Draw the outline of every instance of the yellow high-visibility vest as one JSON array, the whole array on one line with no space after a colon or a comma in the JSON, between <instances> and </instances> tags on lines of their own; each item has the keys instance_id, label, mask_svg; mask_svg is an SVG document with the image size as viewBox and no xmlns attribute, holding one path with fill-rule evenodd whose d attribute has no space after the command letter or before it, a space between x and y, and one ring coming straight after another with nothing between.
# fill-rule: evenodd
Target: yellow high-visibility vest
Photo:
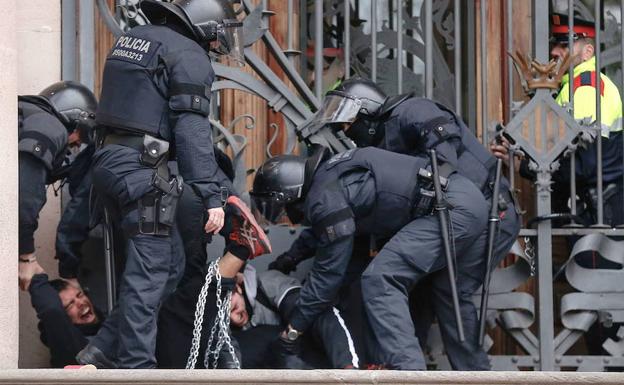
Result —
<instances>
[{"instance_id":1,"label":"yellow high-visibility vest","mask_svg":"<svg viewBox=\"0 0 624 385\"><path fill-rule=\"evenodd\" d=\"M573 82L569 82L569 76L566 72L562 79L562 85L559 93L556 98L556 102L562 106L569 103L569 91L570 83L574 84L574 118L579 121L589 118L592 123L596 118L596 84L595 71L596 67L595 56L588 60L574 67L574 78ZM622 104L620 95L618 89L612 81L605 75L601 73L600 81L601 96L601 133L603 137L608 138L611 132L617 132L622 130Z\"/></svg>"}]
</instances>

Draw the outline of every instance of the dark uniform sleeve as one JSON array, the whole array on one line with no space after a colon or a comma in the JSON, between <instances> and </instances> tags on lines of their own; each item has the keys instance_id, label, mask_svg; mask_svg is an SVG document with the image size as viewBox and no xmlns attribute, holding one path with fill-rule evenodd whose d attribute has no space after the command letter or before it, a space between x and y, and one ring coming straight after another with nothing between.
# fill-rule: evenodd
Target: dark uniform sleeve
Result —
<instances>
[{"instance_id":1,"label":"dark uniform sleeve","mask_svg":"<svg viewBox=\"0 0 624 385\"><path fill-rule=\"evenodd\" d=\"M46 181L48 172L43 162L31 155L20 151L19 156L19 254L33 253L35 249L34 244L34 233L38 226L38 221L39 213L46 201Z\"/></svg>"},{"instance_id":2,"label":"dark uniform sleeve","mask_svg":"<svg viewBox=\"0 0 624 385\"><path fill-rule=\"evenodd\" d=\"M36 274L32 279L29 289L32 304L40 321L41 338L45 345L50 349L52 366L60 368L66 365L76 364L75 355L88 344L88 340L76 326L72 324L63 307L58 294L50 285L46 274Z\"/></svg>"},{"instance_id":3,"label":"dark uniform sleeve","mask_svg":"<svg viewBox=\"0 0 624 385\"><path fill-rule=\"evenodd\" d=\"M170 93L169 105L172 112L171 117L174 129L175 149L180 173L184 179L198 194L202 199L206 208L213 208L222 206L221 192L217 173L218 167L216 162L213 148L211 127L209 121L210 88L215 77L209 59L205 53L192 50L179 51L168 62L170 79L169 84Z\"/></svg>"},{"instance_id":4,"label":"dark uniform sleeve","mask_svg":"<svg viewBox=\"0 0 624 385\"><path fill-rule=\"evenodd\" d=\"M92 175L89 170L84 176L72 195L71 199L65 208L62 215L57 229L56 242L56 256L59 261L59 275L64 278L76 278L78 274L81 258L80 250L82 245L89 237L89 201L92 182Z\"/></svg>"},{"instance_id":5,"label":"dark uniform sleeve","mask_svg":"<svg viewBox=\"0 0 624 385\"><path fill-rule=\"evenodd\" d=\"M290 324L299 331L304 331L309 328L318 316L325 310L332 305L344 280L348 264L352 253L355 230L355 223L352 210L348 204L339 183L323 184L315 178L315 183L309 193L306 203L305 216L312 225L313 234L317 247L313 266L302 289L295 309L290 319Z\"/></svg>"},{"instance_id":6,"label":"dark uniform sleeve","mask_svg":"<svg viewBox=\"0 0 624 385\"><path fill-rule=\"evenodd\" d=\"M290 323L297 331L304 331L308 329L319 315L325 310L332 305L335 300L344 278L351 254L353 245L353 235L342 238L324 246L320 247L317 251L313 266L302 289L295 309L290 319Z\"/></svg>"},{"instance_id":7,"label":"dark uniform sleeve","mask_svg":"<svg viewBox=\"0 0 624 385\"><path fill-rule=\"evenodd\" d=\"M442 110L433 102L427 99L409 99L399 106L396 112L400 115L395 124L393 121L386 125L386 150L413 155L421 155L431 149L436 149L439 160L457 167L457 153L461 140L461 132L454 119L448 112Z\"/></svg>"},{"instance_id":8,"label":"dark uniform sleeve","mask_svg":"<svg viewBox=\"0 0 624 385\"><path fill-rule=\"evenodd\" d=\"M293 243L290 248L287 252L287 254L294 258L298 263L306 259L314 257L317 247L317 241L313 231L311 228L307 228L302 230L297 239Z\"/></svg>"}]
</instances>

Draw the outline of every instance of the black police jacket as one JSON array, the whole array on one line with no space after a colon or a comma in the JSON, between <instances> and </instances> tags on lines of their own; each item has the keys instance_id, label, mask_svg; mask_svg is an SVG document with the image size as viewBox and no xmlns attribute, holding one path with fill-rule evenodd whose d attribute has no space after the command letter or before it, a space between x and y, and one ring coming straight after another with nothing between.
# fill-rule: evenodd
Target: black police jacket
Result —
<instances>
[{"instance_id":1,"label":"black police jacket","mask_svg":"<svg viewBox=\"0 0 624 385\"><path fill-rule=\"evenodd\" d=\"M38 226L38 219L39 213L46 201L46 185L61 167L66 152L68 134L66 129L59 119L42 105L19 99L18 104L19 195L19 254L34 253L34 233Z\"/></svg>"},{"instance_id":2,"label":"black police jacket","mask_svg":"<svg viewBox=\"0 0 624 385\"><path fill-rule=\"evenodd\" d=\"M56 251L56 257L59 261L59 275L63 278L77 278L82 257L81 250L83 243L89 238L90 224L90 196L93 179L91 169L92 157L95 149L92 143L80 152L72 162L67 179L71 198L65 206L57 228L55 247Z\"/></svg>"},{"instance_id":3,"label":"black police jacket","mask_svg":"<svg viewBox=\"0 0 624 385\"><path fill-rule=\"evenodd\" d=\"M385 133L384 137L378 147L395 152L412 155L426 155L430 149L435 149L440 160L449 163L461 174L476 184L486 198L491 197L491 190L490 183L494 178L496 160L457 115L443 105L426 98L412 97L404 101L394 108L385 120L381 122L381 128ZM503 188L508 188L508 181L502 180Z\"/></svg>"},{"instance_id":4,"label":"black police jacket","mask_svg":"<svg viewBox=\"0 0 624 385\"><path fill-rule=\"evenodd\" d=\"M311 225L317 241L317 251L313 267L303 288L290 322L295 329L302 331L306 330L318 315L334 301L344 277L349 260L352 254L353 239L356 234L371 234L384 237L391 236L412 220L411 209L419 198L418 179L418 171L428 165L428 159L403 155L371 147L357 149L353 149L337 155L321 164L315 173L304 203L304 211L305 221ZM356 185L357 191L350 193L346 191Z\"/></svg>"},{"instance_id":5,"label":"black police jacket","mask_svg":"<svg viewBox=\"0 0 624 385\"><path fill-rule=\"evenodd\" d=\"M110 51L105 64L101 97L96 116L97 124L116 129L151 135L171 142L170 149L175 155L181 176L200 194L207 209L222 206L220 187L216 179L217 167L213 151L211 127L209 121L210 93L214 75L210 60L205 50L196 42L166 26L158 25L147 25L134 28L118 39Z\"/></svg>"}]
</instances>

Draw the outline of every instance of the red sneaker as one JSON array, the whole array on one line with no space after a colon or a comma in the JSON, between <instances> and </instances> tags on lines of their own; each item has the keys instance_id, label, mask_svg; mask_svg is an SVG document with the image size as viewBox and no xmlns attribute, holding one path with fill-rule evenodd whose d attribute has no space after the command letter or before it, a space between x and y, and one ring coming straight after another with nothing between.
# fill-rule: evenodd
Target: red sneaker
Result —
<instances>
[{"instance_id":1,"label":"red sneaker","mask_svg":"<svg viewBox=\"0 0 624 385\"><path fill-rule=\"evenodd\" d=\"M256 221L253 215L245 203L236 196L229 196L227 200L227 204L234 209L232 215L232 227L229 235L229 239L234 242L247 248L250 253L249 260L264 254L271 253L272 249L268 238L262 229Z\"/></svg>"}]
</instances>

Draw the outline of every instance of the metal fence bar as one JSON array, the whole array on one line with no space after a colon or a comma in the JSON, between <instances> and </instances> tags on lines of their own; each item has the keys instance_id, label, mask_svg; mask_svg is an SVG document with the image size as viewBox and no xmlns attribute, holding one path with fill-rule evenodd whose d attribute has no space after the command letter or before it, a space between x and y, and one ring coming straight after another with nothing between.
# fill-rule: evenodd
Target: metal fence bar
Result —
<instances>
[{"instance_id":1,"label":"metal fence bar","mask_svg":"<svg viewBox=\"0 0 624 385\"><path fill-rule=\"evenodd\" d=\"M350 49L351 45L350 38L350 0L344 0L344 51L345 79L350 79Z\"/></svg>"},{"instance_id":2,"label":"metal fence bar","mask_svg":"<svg viewBox=\"0 0 624 385\"><path fill-rule=\"evenodd\" d=\"M467 6L466 10L467 16L467 36L472 37L467 39L467 58L466 62L467 74L467 99L466 103L468 119L468 125L475 134L477 133L477 109L476 105L477 99L476 68L476 20L476 4L475 0L469 0L466 2Z\"/></svg>"},{"instance_id":3,"label":"metal fence bar","mask_svg":"<svg viewBox=\"0 0 624 385\"><path fill-rule=\"evenodd\" d=\"M308 38L309 24L307 8L307 0L299 0L299 31L300 29L299 38L299 46L302 52L302 55L300 55L299 66L299 72L304 80L308 78L308 57L306 48L308 44ZM311 94L313 90L309 90Z\"/></svg>"},{"instance_id":4,"label":"metal fence bar","mask_svg":"<svg viewBox=\"0 0 624 385\"><path fill-rule=\"evenodd\" d=\"M509 52L513 52L513 0L506 0L506 15L507 19L506 26L506 45ZM513 112L512 105L514 97L513 76L513 64L511 59L507 58L507 73L508 95L508 121L511 121ZM510 187L510 191L515 195L515 151L510 148L508 167L508 175Z\"/></svg>"},{"instance_id":5,"label":"metal fence bar","mask_svg":"<svg viewBox=\"0 0 624 385\"><path fill-rule=\"evenodd\" d=\"M371 79L376 82L377 76L377 0L371 0Z\"/></svg>"},{"instance_id":6,"label":"metal fence bar","mask_svg":"<svg viewBox=\"0 0 624 385\"><path fill-rule=\"evenodd\" d=\"M507 55L507 77L508 101L507 105L508 117L508 121L511 121L513 112L512 110L512 106L514 98L513 70L513 64L511 59ZM506 14L507 18L506 37L507 45L508 52L513 52L514 45L513 42L513 0L507 0L506 5Z\"/></svg>"},{"instance_id":7,"label":"metal fence bar","mask_svg":"<svg viewBox=\"0 0 624 385\"><path fill-rule=\"evenodd\" d=\"M538 318L539 364L540 370L555 370L554 343L554 315L552 269L552 226L550 221L543 221L538 224L537 250ZM549 32L548 24L549 2L541 0L534 0L532 4L533 14L533 46L535 50L535 57L538 62L544 63L548 62L548 38ZM536 185L537 215L543 215L552 213L550 190L548 186L551 176L548 165L543 164L538 171L537 179L542 181ZM544 89L538 89L536 96L549 92ZM542 114L546 114L546 109L541 109Z\"/></svg>"},{"instance_id":8,"label":"metal fence bar","mask_svg":"<svg viewBox=\"0 0 624 385\"><path fill-rule=\"evenodd\" d=\"M577 215L576 192L576 165L575 150L570 155L570 211L572 215ZM574 0L568 0L568 47L574 47ZM568 70L569 86L569 109L572 116L574 117L574 87L572 86L574 83L574 64L571 60ZM573 54L569 50L569 54Z\"/></svg>"},{"instance_id":9,"label":"metal fence bar","mask_svg":"<svg viewBox=\"0 0 624 385\"><path fill-rule=\"evenodd\" d=\"M433 32L432 9L432 0L425 0L425 71L425 97L429 98L433 98Z\"/></svg>"},{"instance_id":10,"label":"metal fence bar","mask_svg":"<svg viewBox=\"0 0 624 385\"><path fill-rule=\"evenodd\" d=\"M461 54L462 56L461 47L461 5L460 0L454 0L454 63L455 97L455 111L458 116L461 116L462 112L462 99L461 95L462 91L461 74Z\"/></svg>"},{"instance_id":11,"label":"metal fence bar","mask_svg":"<svg viewBox=\"0 0 624 385\"><path fill-rule=\"evenodd\" d=\"M316 0L315 3L315 53L314 63L315 79L314 83L315 87L315 95L319 102L322 98L323 88L322 80L323 80L323 11L323 1Z\"/></svg>"},{"instance_id":12,"label":"metal fence bar","mask_svg":"<svg viewBox=\"0 0 624 385\"><path fill-rule=\"evenodd\" d=\"M288 0L287 7L287 49L289 53L288 57L290 61L294 64L294 60L293 49L294 51L293 42L293 16L294 12L293 7L293 0Z\"/></svg>"},{"instance_id":13,"label":"metal fence bar","mask_svg":"<svg viewBox=\"0 0 624 385\"><path fill-rule=\"evenodd\" d=\"M403 13L402 0L397 0L397 93L400 94L403 92L403 28Z\"/></svg>"},{"instance_id":14,"label":"metal fence bar","mask_svg":"<svg viewBox=\"0 0 624 385\"><path fill-rule=\"evenodd\" d=\"M481 26L480 30L481 34L480 38L481 46L481 88L482 96L481 101L482 123L482 142L487 145L488 141L488 112L487 105L488 107L487 88L487 29L487 0L481 0L480 5L480 18Z\"/></svg>"},{"instance_id":15,"label":"metal fence bar","mask_svg":"<svg viewBox=\"0 0 624 385\"><path fill-rule=\"evenodd\" d=\"M597 159L597 180L596 184L597 192L597 225L599 226L604 224L603 182L602 161L602 132L601 109L602 94L597 91L601 89L600 55L600 34L601 30L600 26L601 22L601 1L595 1L595 7L594 11L595 15L595 55L596 65L595 69L596 83L595 91L596 89L596 115L596 127L598 130L598 134L596 139Z\"/></svg>"},{"instance_id":16,"label":"metal fence bar","mask_svg":"<svg viewBox=\"0 0 624 385\"><path fill-rule=\"evenodd\" d=\"M621 0L620 7L620 27L621 25L620 34L621 63L621 82L620 95L622 99L622 104L624 107L624 0ZM619 134L624 136L624 129ZM624 154L624 139L623 142L623 148L622 150ZM622 205L622 210L624 210L624 201ZM623 175L623 180L622 182L624 186L624 172ZM620 122L621 126L624 122ZM622 166L624 169L624 164Z\"/></svg>"},{"instance_id":17,"label":"metal fence bar","mask_svg":"<svg viewBox=\"0 0 624 385\"><path fill-rule=\"evenodd\" d=\"M513 118L513 111L512 106L514 98L514 69L512 60L507 57L507 72L508 94L508 122ZM506 36L508 52L513 52L514 47L513 36L513 0L507 0L506 5L507 9L507 19ZM508 175L510 186L510 191L515 194L515 151L511 150L508 167Z\"/></svg>"}]
</instances>

